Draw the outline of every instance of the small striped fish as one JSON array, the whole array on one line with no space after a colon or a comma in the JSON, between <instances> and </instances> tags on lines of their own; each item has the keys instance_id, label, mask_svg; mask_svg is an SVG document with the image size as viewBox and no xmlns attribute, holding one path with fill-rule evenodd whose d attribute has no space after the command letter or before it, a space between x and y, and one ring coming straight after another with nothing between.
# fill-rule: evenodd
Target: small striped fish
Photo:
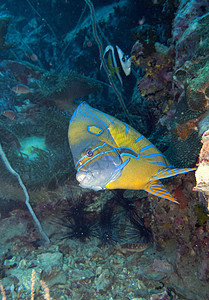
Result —
<instances>
[{"instance_id":1,"label":"small striped fish","mask_svg":"<svg viewBox=\"0 0 209 300\"><path fill-rule=\"evenodd\" d=\"M136 190L141 189L155 195L169 200L178 203L174 198L164 187L159 180L165 178L189 172L195 170L195 168L178 169L171 166L165 156L150 142L145 137L130 126L123 122L117 119L91 107L85 101L78 106L71 119L68 134L69 142L77 172L76 177L81 187L92 189L96 191L103 189L132 189Z\"/></svg>"}]
</instances>

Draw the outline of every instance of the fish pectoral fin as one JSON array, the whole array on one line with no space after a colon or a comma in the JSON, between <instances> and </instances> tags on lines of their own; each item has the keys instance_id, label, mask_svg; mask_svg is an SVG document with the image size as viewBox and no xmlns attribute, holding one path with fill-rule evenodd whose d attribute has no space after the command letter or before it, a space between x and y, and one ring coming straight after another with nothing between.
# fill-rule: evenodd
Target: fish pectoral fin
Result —
<instances>
[{"instance_id":1,"label":"fish pectoral fin","mask_svg":"<svg viewBox=\"0 0 209 300\"><path fill-rule=\"evenodd\" d=\"M196 168L185 168L181 169L177 168L165 168L161 170L160 170L154 175L150 178L150 181L162 179L171 177L177 175L186 173L192 171L196 170Z\"/></svg>"},{"instance_id":2,"label":"fish pectoral fin","mask_svg":"<svg viewBox=\"0 0 209 300\"><path fill-rule=\"evenodd\" d=\"M128 163L130 161L130 157L129 159L125 160L122 164L117 167L111 177L106 187L108 186L108 184L118 179L120 176L123 169Z\"/></svg>"},{"instance_id":3,"label":"fish pectoral fin","mask_svg":"<svg viewBox=\"0 0 209 300\"><path fill-rule=\"evenodd\" d=\"M152 181L147 184L145 189L144 190L150 193L159 197L161 197L171 201L177 204L180 204L175 199L166 189L160 182L156 181Z\"/></svg>"}]
</instances>

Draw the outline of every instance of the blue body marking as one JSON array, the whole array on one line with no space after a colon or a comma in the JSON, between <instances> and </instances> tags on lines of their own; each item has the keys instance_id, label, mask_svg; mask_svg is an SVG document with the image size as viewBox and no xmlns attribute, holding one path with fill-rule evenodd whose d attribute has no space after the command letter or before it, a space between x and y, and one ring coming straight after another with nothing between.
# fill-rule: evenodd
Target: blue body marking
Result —
<instances>
[{"instance_id":1,"label":"blue body marking","mask_svg":"<svg viewBox=\"0 0 209 300\"><path fill-rule=\"evenodd\" d=\"M130 133L129 132L129 127L125 122L124 124L126 128L126 134Z\"/></svg>"},{"instance_id":2,"label":"blue body marking","mask_svg":"<svg viewBox=\"0 0 209 300\"><path fill-rule=\"evenodd\" d=\"M142 135L135 140L136 143L143 139L145 137Z\"/></svg>"},{"instance_id":3,"label":"blue body marking","mask_svg":"<svg viewBox=\"0 0 209 300\"><path fill-rule=\"evenodd\" d=\"M87 130L88 132L97 136L101 135L103 133L103 129L95 125L89 125L88 127L87 125ZM95 133L90 131L89 128L91 127L95 127L99 129L100 131L100 133Z\"/></svg>"},{"instance_id":4,"label":"blue body marking","mask_svg":"<svg viewBox=\"0 0 209 300\"><path fill-rule=\"evenodd\" d=\"M104 115L107 119L110 119L108 120L112 123L114 123L114 121L112 121L110 117L106 114L101 111L100 111L96 109L93 109L100 113ZM99 117L98 116L98 118L99 118Z\"/></svg>"},{"instance_id":5,"label":"blue body marking","mask_svg":"<svg viewBox=\"0 0 209 300\"><path fill-rule=\"evenodd\" d=\"M95 122L99 123L99 124L101 123L97 120L96 120L92 117L86 114L82 111L81 110L81 114L82 114L86 117L91 119Z\"/></svg>"},{"instance_id":6,"label":"blue body marking","mask_svg":"<svg viewBox=\"0 0 209 300\"><path fill-rule=\"evenodd\" d=\"M109 132L109 129L106 123L95 114L89 111L86 107L87 106L86 104L85 108L87 112L91 115L92 115L98 119L106 128Z\"/></svg>"},{"instance_id":7,"label":"blue body marking","mask_svg":"<svg viewBox=\"0 0 209 300\"><path fill-rule=\"evenodd\" d=\"M138 153L137 156L135 156L129 153L121 153L120 156L122 157L127 156L137 159L141 158L140 157L140 156Z\"/></svg>"},{"instance_id":8,"label":"blue body marking","mask_svg":"<svg viewBox=\"0 0 209 300\"><path fill-rule=\"evenodd\" d=\"M91 150L93 151L93 152L98 149L103 147L107 145L106 143L101 144L103 145L97 146ZM108 146L109 146L109 145L108 144Z\"/></svg>"},{"instance_id":9,"label":"blue body marking","mask_svg":"<svg viewBox=\"0 0 209 300\"><path fill-rule=\"evenodd\" d=\"M112 152L115 152L115 150L107 150L109 151L102 152L97 154L91 158L89 159L82 165L77 169L77 173L80 169L80 168L84 167L87 163L92 161L93 160L97 157L104 154Z\"/></svg>"},{"instance_id":10,"label":"blue body marking","mask_svg":"<svg viewBox=\"0 0 209 300\"><path fill-rule=\"evenodd\" d=\"M182 169L182 173L180 170L180 169L175 168L173 169L169 169L168 168L158 171L156 175L159 175L171 173L175 173L180 171L180 173L178 174L188 172L184 170L184 172Z\"/></svg>"},{"instance_id":11,"label":"blue body marking","mask_svg":"<svg viewBox=\"0 0 209 300\"><path fill-rule=\"evenodd\" d=\"M112 136L106 123L95 114L91 112L86 108L87 104L86 104L85 108L87 112L97 118L99 121L95 120L93 117L89 116L88 117L93 119L94 120L98 123L101 122L105 127L109 133L113 141L114 141L114 140ZM107 115L97 110L99 112L102 114L103 114L109 119L112 124L113 122L110 118L106 116Z\"/></svg>"},{"instance_id":12,"label":"blue body marking","mask_svg":"<svg viewBox=\"0 0 209 300\"><path fill-rule=\"evenodd\" d=\"M150 164L157 165L161 165L165 167L167 167L167 165L165 163L161 162L149 162Z\"/></svg>"},{"instance_id":13,"label":"blue body marking","mask_svg":"<svg viewBox=\"0 0 209 300\"><path fill-rule=\"evenodd\" d=\"M151 148L155 146L151 144L152 145L148 145L140 149L140 152L142 152Z\"/></svg>"},{"instance_id":14,"label":"blue body marking","mask_svg":"<svg viewBox=\"0 0 209 300\"><path fill-rule=\"evenodd\" d=\"M77 112L80 107L81 106L85 104L86 102L85 101L83 102L77 107L72 116L70 120L69 125L70 125Z\"/></svg>"},{"instance_id":15,"label":"blue body marking","mask_svg":"<svg viewBox=\"0 0 209 300\"><path fill-rule=\"evenodd\" d=\"M84 155L79 159L75 165L76 168L78 164L78 163L89 156L85 155L87 154ZM93 152L98 149L103 147L104 146L108 144L105 143L103 144L92 149L91 149Z\"/></svg>"},{"instance_id":16,"label":"blue body marking","mask_svg":"<svg viewBox=\"0 0 209 300\"><path fill-rule=\"evenodd\" d=\"M143 155L143 158L146 158L157 157L161 156L165 158L166 157L162 154L160 153L156 154Z\"/></svg>"}]
</instances>

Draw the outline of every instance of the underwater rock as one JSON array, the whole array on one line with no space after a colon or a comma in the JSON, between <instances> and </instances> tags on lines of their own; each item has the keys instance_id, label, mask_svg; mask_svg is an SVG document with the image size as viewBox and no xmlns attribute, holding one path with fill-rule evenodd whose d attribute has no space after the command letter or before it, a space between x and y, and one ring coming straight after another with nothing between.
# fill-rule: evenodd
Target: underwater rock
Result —
<instances>
[{"instance_id":1,"label":"underwater rock","mask_svg":"<svg viewBox=\"0 0 209 300\"><path fill-rule=\"evenodd\" d=\"M57 251L52 251L54 252L47 252L37 255L38 265L39 263L40 268L46 271L47 272L54 266L58 266L59 270L60 269L63 263L63 254L61 252Z\"/></svg>"},{"instance_id":2,"label":"underwater rock","mask_svg":"<svg viewBox=\"0 0 209 300\"><path fill-rule=\"evenodd\" d=\"M203 68L200 68L196 73L196 77L190 80L188 86L186 83L186 95L188 104L191 109L195 111L205 111L209 106L209 62L206 62Z\"/></svg>"},{"instance_id":3,"label":"underwater rock","mask_svg":"<svg viewBox=\"0 0 209 300\"><path fill-rule=\"evenodd\" d=\"M151 300L169 300L171 299L168 293L166 292L168 291L164 291L159 293L151 295L152 296L148 299Z\"/></svg>"},{"instance_id":4,"label":"underwater rock","mask_svg":"<svg viewBox=\"0 0 209 300\"><path fill-rule=\"evenodd\" d=\"M199 134L201 137L204 133L205 132L209 129L209 111L207 111L207 112L203 114L199 123L198 124L198 128Z\"/></svg>"},{"instance_id":5,"label":"underwater rock","mask_svg":"<svg viewBox=\"0 0 209 300\"><path fill-rule=\"evenodd\" d=\"M201 24L202 21L209 9L209 4L207 0L200 0L202 1L195 0L189 1L191 0L186 0L180 1L179 7L175 16L173 26L173 41L175 42L176 54L176 59L175 66L177 70L180 67L187 61L195 57L197 48L202 38L202 44L204 37L199 33L205 31L207 27L201 28L201 26L209 26L205 24Z\"/></svg>"},{"instance_id":6,"label":"underwater rock","mask_svg":"<svg viewBox=\"0 0 209 300\"><path fill-rule=\"evenodd\" d=\"M102 273L97 275L99 276L94 280L94 286L96 290L102 294L106 292L110 287L112 283L113 277L112 279L111 271L110 273L109 269L104 269L100 272Z\"/></svg>"},{"instance_id":7,"label":"underwater rock","mask_svg":"<svg viewBox=\"0 0 209 300\"><path fill-rule=\"evenodd\" d=\"M173 49L165 46L155 42L154 48L154 52L148 56L143 58L142 56L136 60L136 64L145 70L145 76L138 82L137 86L142 96L146 96L147 101L153 100L162 103L164 98L169 96L169 90L171 89L172 75L171 71L174 62L172 56L173 58ZM135 53L136 49L134 46L132 50L134 52L131 54L137 57L140 55ZM140 48L140 53L143 52ZM132 55L132 61L133 57Z\"/></svg>"},{"instance_id":8,"label":"underwater rock","mask_svg":"<svg viewBox=\"0 0 209 300\"><path fill-rule=\"evenodd\" d=\"M199 271L199 279L202 280L206 280L206 282L209 278L209 257L208 257L204 259L201 264Z\"/></svg>"},{"instance_id":9,"label":"underwater rock","mask_svg":"<svg viewBox=\"0 0 209 300\"><path fill-rule=\"evenodd\" d=\"M204 111L208 108L209 94L208 96L209 79L208 74L209 66L207 57L209 53L209 40L208 36L209 16L209 5L208 1L200 1L194 0L192 1L181 1L174 21L173 30L173 40L175 43L176 58L175 56L175 70L174 81L181 92L185 88L188 107L194 111Z\"/></svg>"},{"instance_id":10,"label":"underwater rock","mask_svg":"<svg viewBox=\"0 0 209 300\"><path fill-rule=\"evenodd\" d=\"M67 280L66 275L62 270L63 262L63 255L61 252L53 250L53 252L47 252L37 255L38 267L42 270L43 270L41 274L42 279L45 281L48 287L52 287L55 284L65 284Z\"/></svg>"},{"instance_id":11,"label":"underwater rock","mask_svg":"<svg viewBox=\"0 0 209 300\"><path fill-rule=\"evenodd\" d=\"M154 262L150 265L141 269L143 268L139 268L138 273L140 275L148 279L155 280L160 280L169 275L172 273L173 273L173 266L166 260L154 259Z\"/></svg>"},{"instance_id":12,"label":"underwater rock","mask_svg":"<svg viewBox=\"0 0 209 300\"><path fill-rule=\"evenodd\" d=\"M27 62L21 62L9 60L3 60L0 64L0 71L7 72L9 72L17 81L22 83L24 84L28 84L32 81L35 80L40 80L41 77L44 72L44 70Z\"/></svg>"},{"instance_id":13,"label":"underwater rock","mask_svg":"<svg viewBox=\"0 0 209 300\"><path fill-rule=\"evenodd\" d=\"M196 186L192 189L195 191L199 191L205 194L206 196L205 198L207 203L206 204L207 209L209 210L209 130L207 130L202 136L202 141L203 145L199 156L199 165L197 171L195 172L196 182Z\"/></svg>"}]
</instances>

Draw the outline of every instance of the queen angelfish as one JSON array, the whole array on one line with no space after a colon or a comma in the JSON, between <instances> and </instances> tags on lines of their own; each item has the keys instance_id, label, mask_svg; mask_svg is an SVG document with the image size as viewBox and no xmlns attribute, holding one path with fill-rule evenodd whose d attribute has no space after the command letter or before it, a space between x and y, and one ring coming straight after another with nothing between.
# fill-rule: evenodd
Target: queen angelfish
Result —
<instances>
[{"instance_id":1,"label":"queen angelfish","mask_svg":"<svg viewBox=\"0 0 209 300\"><path fill-rule=\"evenodd\" d=\"M90 106L85 101L78 106L71 119L69 127L68 136L76 170L77 170L76 178L82 188L88 188L96 191L104 189L120 189L143 190L155 195L172 201L178 203L159 181L161 179L189 172L195 170L195 168L178 169L171 166L166 158L152 143L130 126L123 122Z\"/></svg>"}]
</instances>

